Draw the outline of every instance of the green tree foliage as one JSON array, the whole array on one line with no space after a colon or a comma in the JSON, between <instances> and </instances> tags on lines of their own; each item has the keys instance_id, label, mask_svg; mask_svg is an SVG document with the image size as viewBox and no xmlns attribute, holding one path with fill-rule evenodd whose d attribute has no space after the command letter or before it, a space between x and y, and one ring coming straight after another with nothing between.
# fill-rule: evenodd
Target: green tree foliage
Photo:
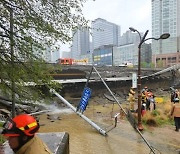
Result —
<instances>
[{"instance_id":1,"label":"green tree foliage","mask_svg":"<svg viewBox=\"0 0 180 154\"><path fill-rule=\"evenodd\" d=\"M54 45L58 41L65 43L71 40L71 32L79 27L85 27L87 23L83 16L82 11L83 4L86 0L0 0L0 81L1 79L0 86L1 95L8 95L14 93L17 100L18 99L22 99L35 100L39 97L40 91L35 91L39 88L31 88L26 86L27 82L31 83L35 83L39 85L43 85L45 84L52 85L51 78L47 74L53 69L50 65L45 65L45 61L43 59L45 48Z\"/></svg>"},{"instance_id":2,"label":"green tree foliage","mask_svg":"<svg viewBox=\"0 0 180 154\"><path fill-rule=\"evenodd\" d=\"M155 64L151 62L150 64L150 68L155 68Z\"/></svg>"},{"instance_id":3,"label":"green tree foliage","mask_svg":"<svg viewBox=\"0 0 180 154\"><path fill-rule=\"evenodd\" d=\"M146 68L154 68L154 64L152 62L148 63L146 62L142 62L141 65L141 67Z\"/></svg>"},{"instance_id":4,"label":"green tree foliage","mask_svg":"<svg viewBox=\"0 0 180 154\"><path fill-rule=\"evenodd\" d=\"M157 65L156 63L157 67L161 68L162 66L163 68L163 62L164 61L161 60L157 61Z\"/></svg>"},{"instance_id":5,"label":"green tree foliage","mask_svg":"<svg viewBox=\"0 0 180 154\"><path fill-rule=\"evenodd\" d=\"M141 67L146 68L147 66L147 62L141 62Z\"/></svg>"}]
</instances>

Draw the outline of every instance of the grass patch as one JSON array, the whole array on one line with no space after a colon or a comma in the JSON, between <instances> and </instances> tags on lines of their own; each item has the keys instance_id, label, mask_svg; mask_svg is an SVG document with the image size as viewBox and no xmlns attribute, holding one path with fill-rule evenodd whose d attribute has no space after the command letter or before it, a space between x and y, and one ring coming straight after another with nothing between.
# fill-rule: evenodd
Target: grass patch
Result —
<instances>
[{"instance_id":1,"label":"grass patch","mask_svg":"<svg viewBox=\"0 0 180 154\"><path fill-rule=\"evenodd\" d=\"M167 125L172 125L174 124L174 120L173 119L170 115L170 113L172 105L170 101L171 100L166 98L164 102L158 104L157 102L156 106L156 110L152 111L153 112L147 111L146 110L146 114L142 117L142 120L143 124L150 126L154 126L154 127L158 126Z\"/></svg>"},{"instance_id":2,"label":"grass patch","mask_svg":"<svg viewBox=\"0 0 180 154\"><path fill-rule=\"evenodd\" d=\"M0 134L0 144L2 144L7 140L3 137L4 136ZM0 128L1 130L4 123L0 122Z\"/></svg>"},{"instance_id":3,"label":"grass patch","mask_svg":"<svg viewBox=\"0 0 180 154\"><path fill-rule=\"evenodd\" d=\"M0 122L0 127L1 129L4 123Z\"/></svg>"},{"instance_id":4,"label":"grass patch","mask_svg":"<svg viewBox=\"0 0 180 154\"><path fill-rule=\"evenodd\" d=\"M4 135L0 135L0 144L2 144L7 140L2 136Z\"/></svg>"}]
</instances>

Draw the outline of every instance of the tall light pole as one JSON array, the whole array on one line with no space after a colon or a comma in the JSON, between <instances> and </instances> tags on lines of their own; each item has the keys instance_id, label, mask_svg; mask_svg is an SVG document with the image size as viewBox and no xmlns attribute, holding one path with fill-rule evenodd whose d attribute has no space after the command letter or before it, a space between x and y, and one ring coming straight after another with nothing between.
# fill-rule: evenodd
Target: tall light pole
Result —
<instances>
[{"instance_id":1,"label":"tall light pole","mask_svg":"<svg viewBox=\"0 0 180 154\"><path fill-rule=\"evenodd\" d=\"M155 37L147 38L146 40L147 33L148 35L149 30L148 29L142 37L141 38L140 32L137 30L131 27L129 29L133 32L137 32L140 38L140 42L138 46L138 128L141 132L143 129L143 128L141 120L141 47L144 42L151 39L155 40L166 39L170 37L170 34L169 33L165 33L163 34L158 38L153 38Z\"/></svg>"}]
</instances>

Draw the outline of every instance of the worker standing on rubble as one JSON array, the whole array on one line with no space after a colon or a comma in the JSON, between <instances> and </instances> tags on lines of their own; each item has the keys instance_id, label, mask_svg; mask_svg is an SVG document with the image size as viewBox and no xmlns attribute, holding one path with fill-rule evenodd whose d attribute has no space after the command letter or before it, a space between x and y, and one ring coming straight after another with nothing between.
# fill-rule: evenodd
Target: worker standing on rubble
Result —
<instances>
[{"instance_id":1,"label":"worker standing on rubble","mask_svg":"<svg viewBox=\"0 0 180 154\"><path fill-rule=\"evenodd\" d=\"M131 87L129 91L129 92L128 96L129 94L128 100L130 104L130 110L133 111L134 111L135 95L135 92L133 87Z\"/></svg>"},{"instance_id":2,"label":"worker standing on rubble","mask_svg":"<svg viewBox=\"0 0 180 154\"><path fill-rule=\"evenodd\" d=\"M39 130L39 125L35 118L27 114L23 114L17 116L12 119L8 119L6 123L3 125L4 129L3 129L2 133L7 139L9 143L10 148L14 151L15 154L37 154L35 153L42 154L52 154L48 148L39 137L34 134Z\"/></svg>"}]
</instances>

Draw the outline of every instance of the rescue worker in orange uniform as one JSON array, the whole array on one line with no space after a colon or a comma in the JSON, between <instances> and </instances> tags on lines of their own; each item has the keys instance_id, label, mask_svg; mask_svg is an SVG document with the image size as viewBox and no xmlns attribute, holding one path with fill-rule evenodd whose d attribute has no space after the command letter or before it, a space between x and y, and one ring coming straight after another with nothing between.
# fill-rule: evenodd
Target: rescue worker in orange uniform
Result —
<instances>
[{"instance_id":1,"label":"rescue worker in orange uniform","mask_svg":"<svg viewBox=\"0 0 180 154\"><path fill-rule=\"evenodd\" d=\"M12 119L8 119L6 123L3 125L4 129L3 129L2 133L7 139L9 143L10 148L14 151L15 154L37 154L35 153L42 154L52 154L52 153L39 137L34 134L39 130L39 125L37 121L36 121L34 117L27 114L23 114L17 116Z\"/></svg>"},{"instance_id":2,"label":"rescue worker in orange uniform","mask_svg":"<svg viewBox=\"0 0 180 154\"><path fill-rule=\"evenodd\" d=\"M129 93L128 102L129 100L130 106L130 110L133 111L134 111L135 95L135 92L133 87L131 87Z\"/></svg>"},{"instance_id":3,"label":"rescue worker in orange uniform","mask_svg":"<svg viewBox=\"0 0 180 154\"><path fill-rule=\"evenodd\" d=\"M148 97L148 93L149 91L147 86L145 86L144 89L143 89L146 96L147 99Z\"/></svg>"}]
</instances>

